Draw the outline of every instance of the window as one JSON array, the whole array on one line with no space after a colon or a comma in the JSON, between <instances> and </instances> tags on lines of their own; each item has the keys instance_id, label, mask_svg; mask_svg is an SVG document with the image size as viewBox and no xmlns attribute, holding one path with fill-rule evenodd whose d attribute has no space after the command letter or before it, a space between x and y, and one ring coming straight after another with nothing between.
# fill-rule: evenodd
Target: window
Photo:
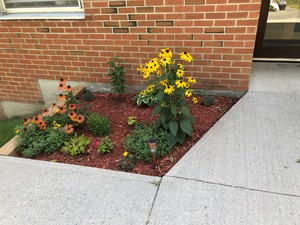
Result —
<instances>
[{"instance_id":1,"label":"window","mask_svg":"<svg viewBox=\"0 0 300 225\"><path fill-rule=\"evenodd\" d=\"M81 4L80 0L1 0L2 4L2 11L7 13L12 12L47 12L76 11L80 11L82 7L81 8Z\"/></svg>"}]
</instances>

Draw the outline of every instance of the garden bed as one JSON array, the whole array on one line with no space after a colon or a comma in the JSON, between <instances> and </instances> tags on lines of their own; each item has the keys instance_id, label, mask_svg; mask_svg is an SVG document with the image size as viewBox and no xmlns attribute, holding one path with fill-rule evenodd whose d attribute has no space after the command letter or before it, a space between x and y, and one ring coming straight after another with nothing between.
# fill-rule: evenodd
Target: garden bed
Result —
<instances>
[{"instance_id":1,"label":"garden bed","mask_svg":"<svg viewBox=\"0 0 300 225\"><path fill-rule=\"evenodd\" d=\"M113 170L118 170L117 164L120 159L124 157L123 154L125 150L123 146L123 139L132 131L134 127L128 124L128 117L136 117L138 122L154 122L155 120L151 114L153 109L149 107L143 107L137 106L133 100L134 94L107 94L95 93L93 101L89 102L80 99L82 106L85 106L88 112L96 112L104 116L107 115L110 117L111 125L111 131L109 137L114 142L114 147L112 153L103 154L97 153L97 147L102 138L95 137L90 132L86 126L78 130L78 134L83 134L88 137L91 141L86 150L82 155L73 157L58 151L51 154L42 154L35 157L35 159L56 162L73 164ZM157 166L155 169L151 163L138 162L132 172L139 174L158 176L162 176L168 172L180 158L189 151L189 150L215 123L236 103L238 99L227 98L219 96L215 96L215 103L211 106L207 107L200 104L190 104L192 114L195 118L194 130L192 138L187 138L183 145L177 144L167 156L157 159Z\"/></svg>"}]
</instances>

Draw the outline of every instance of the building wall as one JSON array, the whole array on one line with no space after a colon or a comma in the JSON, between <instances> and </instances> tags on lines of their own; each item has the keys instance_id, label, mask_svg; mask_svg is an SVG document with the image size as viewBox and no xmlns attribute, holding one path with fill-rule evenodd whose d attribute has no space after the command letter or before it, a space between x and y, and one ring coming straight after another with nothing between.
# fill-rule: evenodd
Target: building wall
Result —
<instances>
[{"instance_id":1,"label":"building wall","mask_svg":"<svg viewBox=\"0 0 300 225\"><path fill-rule=\"evenodd\" d=\"M127 84L140 85L146 84L142 77L136 72L136 68L150 59L157 56L161 48L169 47L175 54L184 51L191 53L194 58L193 65L186 70L198 79L198 88L221 90L247 91L260 6L260 0L123 0L119 1L89 0L83 0L86 16L85 20L30 20L0 21L0 68L1 73L0 84L0 101L12 102L39 103L44 102L38 84L39 79L57 80L62 77L68 80L87 82L109 82L107 61L112 57L116 56L123 59L126 70Z\"/></svg>"}]
</instances>

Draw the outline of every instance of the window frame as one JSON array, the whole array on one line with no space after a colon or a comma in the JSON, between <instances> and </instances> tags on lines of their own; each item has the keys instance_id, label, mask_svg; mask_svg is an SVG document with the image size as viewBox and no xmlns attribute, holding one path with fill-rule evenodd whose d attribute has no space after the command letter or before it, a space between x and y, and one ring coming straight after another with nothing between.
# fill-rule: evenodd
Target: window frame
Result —
<instances>
[{"instance_id":1,"label":"window frame","mask_svg":"<svg viewBox=\"0 0 300 225\"><path fill-rule=\"evenodd\" d=\"M37 8L39 7L33 8L11 8L7 9L5 5L5 0L0 0L0 5L1 13L4 14L9 14L28 13L54 13L59 12L57 13L67 12L65 13L71 12L75 12L73 13L80 12L84 12L82 0L77 0L78 2L78 6L74 7L45 7Z\"/></svg>"}]
</instances>

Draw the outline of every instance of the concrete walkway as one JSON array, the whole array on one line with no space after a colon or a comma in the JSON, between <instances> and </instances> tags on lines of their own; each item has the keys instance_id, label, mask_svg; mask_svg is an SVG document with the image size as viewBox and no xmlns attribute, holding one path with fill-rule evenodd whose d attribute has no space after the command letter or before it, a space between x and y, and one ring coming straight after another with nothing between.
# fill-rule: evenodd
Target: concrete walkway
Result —
<instances>
[{"instance_id":1,"label":"concrete walkway","mask_svg":"<svg viewBox=\"0 0 300 225\"><path fill-rule=\"evenodd\" d=\"M78 166L0 156L0 225L79 224L143 225L147 224L156 225L161 224L184 225L189 224L202 225L300 225L300 163L295 163L300 157L300 70L299 64L276 64L254 63L250 90L163 178L138 175Z\"/></svg>"}]
</instances>

